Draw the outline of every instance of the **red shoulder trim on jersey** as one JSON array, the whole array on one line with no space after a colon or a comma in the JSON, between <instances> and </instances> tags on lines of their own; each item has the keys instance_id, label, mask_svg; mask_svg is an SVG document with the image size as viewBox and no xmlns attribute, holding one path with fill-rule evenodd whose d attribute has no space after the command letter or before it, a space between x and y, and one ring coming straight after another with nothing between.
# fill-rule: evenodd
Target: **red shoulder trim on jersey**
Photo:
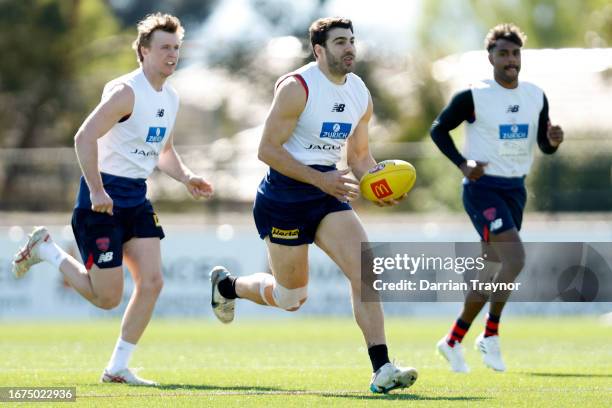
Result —
<instances>
[{"instance_id":1,"label":"red shoulder trim on jersey","mask_svg":"<svg viewBox=\"0 0 612 408\"><path fill-rule=\"evenodd\" d=\"M300 82L304 89L306 93L306 100L308 100L309 92L308 86L305 81L303 77L299 74L295 73L289 73L282 77L276 82L275 87L275 91L282 82L291 77L295 77Z\"/></svg>"}]
</instances>

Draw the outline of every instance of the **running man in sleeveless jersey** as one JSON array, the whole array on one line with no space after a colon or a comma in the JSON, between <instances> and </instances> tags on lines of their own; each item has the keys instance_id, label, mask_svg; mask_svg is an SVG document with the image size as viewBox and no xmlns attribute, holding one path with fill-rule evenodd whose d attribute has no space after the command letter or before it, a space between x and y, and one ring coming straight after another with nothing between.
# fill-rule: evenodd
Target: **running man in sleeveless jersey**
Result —
<instances>
[{"instance_id":1,"label":"running man in sleeveless jersey","mask_svg":"<svg viewBox=\"0 0 612 408\"><path fill-rule=\"evenodd\" d=\"M163 286L160 242L164 233L152 205L146 197L146 180L156 166L171 177L183 183L194 198L209 198L213 192L212 185L199 176L193 174L182 162L174 148L172 131L179 105L178 94L165 80L175 72L184 31L178 18L170 15L157 13L147 16L138 23L138 37L133 44L141 67L106 84L99 104L82 124L75 137L75 149L83 173L72 219L72 228L85 266L81 264L54 243L45 227L35 228L27 243L16 255L13 262L13 271L16 277L21 277L36 263L46 261L57 267L76 291L94 305L103 309L113 309L121 303L123 292L123 264L128 267L134 282L134 290L123 317L120 334L111 358L101 377L102 382L126 383L136 385L155 385L155 382L139 378L128 367L129 360L150 319L157 299Z\"/></svg>"},{"instance_id":2,"label":"running man in sleeveless jersey","mask_svg":"<svg viewBox=\"0 0 612 408\"><path fill-rule=\"evenodd\" d=\"M339 266L350 282L354 315L366 341L373 371L370 389L376 393L412 386L418 374L413 368L400 368L390 363L386 344L383 311L380 302L361 302L360 244L368 240L360 220L348 203L360 194L356 181L348 176L349 170L335 168L341 157L341 150L346 144L348 164L357 179L376 164L370 152L368 141L368 125L374 109L369 92L362 80L353 73L356 55L352 22L342 18L324 18L314 22L309 29L312 48L316 60L280 78L276 83L274 99L265 123L258 158L270 166L268 173L259 186L254 208L254 218L260 236L266 242L272 275L264 273L235 277L222 267L215 267L211 273L213 310L222 323L233 321L235 299L240 298L290 311L297 311L307 299L309 244L316 243ZM396 200L378 205L395 205Z\"/></svg>"},{"instance_id":3,"label":"running man in sleeveless jersey","mask_svg":"<svg viewBox=\"0 0 612 408\"><path fill-rule=\"evenodd\" d=\"M518 79L521 63L521 48L526 38L519 28L511 24L500 24L490 30L485 39L485 46L493 70L494 80L486 80L456 94L434 122L431 129L432 139L440 149L463 173L463 201L465 209L482 240L482 251L486 266L478 278L482 281L513 282L523 268L525 259L524 249L519 235L527 196L524 181L532 164L535 144L546 154L554 154L562 142L564 134L560 127L551 125L548 112L548 103L543 91L535 85ZM510 293L506 291L493 293L470 291L466 296L463 310L448 334L437 343L438 350L449 362L454 372L468 372L469 368L465 362L461 342L473 321L486 303L490 302L485 329L476 339L476 347L482 354L485 365L497 371L506 371L500 352L498 329L501 314ZM463 155L456 149L449 132L466 120L466 139Z\"/></svg>"}]
</instances>

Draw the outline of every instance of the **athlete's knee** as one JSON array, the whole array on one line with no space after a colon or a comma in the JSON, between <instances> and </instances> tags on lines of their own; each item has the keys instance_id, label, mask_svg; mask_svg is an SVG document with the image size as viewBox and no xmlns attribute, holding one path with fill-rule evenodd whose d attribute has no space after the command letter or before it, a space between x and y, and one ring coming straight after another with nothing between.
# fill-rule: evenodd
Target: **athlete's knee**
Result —
<instances>
[{"instance_id":1,"label":"athlete's knee","mask_svg":"<svg viewBox=\"0 0 612 408\"><path fill-rule=\"evenodd\" d=\"M297 311L307 300L307 286L291 289L286 288L276 282L272 291L272 296L275 303L278 307L288 311Z\"/></svg>"},{"instance_id":2,"label":"athlete's knee","mask_svg":"<svg viewBox=\"0 0 612 408\"><path fill-rule=\"evenodd\" d=\"M297 306L287 309L284 310L291 312L294 312L300 309L303 304L307 301L307 296L299 300L299 302L297 305Z\"/></svg>"},{"instance_id":3,"label":"athlete's knee","mask_svg":"<svg viewBox=\"0 0 612 408\"><path fill-rule=\"evenodd\" d=\"M136 289L142 294L157 296L161 291L164 285L163 278L161 274L155 274L140 280L136 285Z\"/></svg>"},{"instance_id":4,"label":"athlete's knee","mask_svg":"<svg viewBox=\"0 0 612 408\"><path fill-rule=\"evenodd\" d=\"M476 277L477 281L482 284L488 284L495 281L499 278L499 273L502 268L502 263L488 260L484 260L484 268L478 270ZM491 293L490 285L479 285L473 289L473 301L479 301L481 300L486 301L489 297Z\"/></svg>"},{"instance_id":5,"label":"athlete's knee","mask_svg":"<svg viewBox=\"0 0 612 408\"><path fill-rule=\"evenodd\" d=\"M502 266L500 276L506 278L510 278L518 276L518 275L525 266L525 251L523 245L520 241L499 241L499 242L492 243L498 258Z\"/></svg>"},{"instance_id":6,"label":"athlete's knee","mask_svg":"<svg viewBox=\"0 0 612 408\"><path fill-rule=\"evenodd\" d=\"M114 293L110 293L101 295L97 297L96 305L102 309L107 310L111 310L117 307L121 302L122 298L122 294L118 292Z\"/></svg>"},{"instance_id":7,"label":"athlete's knee","mask_svg":"<svg viewBox=\"0 0 612 408\"><path fill-rule=\"evenodd\" d=\"M524 253L517 253L515 256L507 257L502 261L503 267L506 271L508 273L514 276L514 277L518 276L520 272L521 272L525 265L525 257Z\"/></svg>"}]
</instances>

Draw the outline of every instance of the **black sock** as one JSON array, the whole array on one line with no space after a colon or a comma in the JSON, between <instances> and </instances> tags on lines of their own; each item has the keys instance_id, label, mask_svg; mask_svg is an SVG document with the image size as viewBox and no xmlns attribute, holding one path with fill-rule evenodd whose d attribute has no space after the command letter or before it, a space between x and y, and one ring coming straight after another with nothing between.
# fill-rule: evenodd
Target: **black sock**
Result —
<instances>
[{"instance_id":1,"label":"black sock","mask_svg":"<svg viewBox=\"0 0 612 408\"><path fill-rule=\"evenodd\" d=\"M220 294L224 297L228 299L235 299L239 297L236 293L235 286L236 277L231 276L223 280L218 283L218 287Z\"/></svg>"},{"instance_id":2,"label":"black sock","mask_svg":"<svg viewBox=\"0 0 612 408\"><path fill-rule=\"evenodd\" d=\"M489 337L494 336L499 334L498 332L498 328L500 320L500 316L497 316L490 313L488 313L486 322L485 331L484 337Z\"/></svg>"},{"instance_id":3,"label":"black sock","mask_svg":"<svg viewBox=\"0 0 612 408\"><path fill-rule=\"evenodd\" d=\"M385 364L390 362L388 355L388 349L386 344L379 344L368 348L368 353L372 364L373 372L375 372L381 367Z\"/></svg>"}]
</instances>

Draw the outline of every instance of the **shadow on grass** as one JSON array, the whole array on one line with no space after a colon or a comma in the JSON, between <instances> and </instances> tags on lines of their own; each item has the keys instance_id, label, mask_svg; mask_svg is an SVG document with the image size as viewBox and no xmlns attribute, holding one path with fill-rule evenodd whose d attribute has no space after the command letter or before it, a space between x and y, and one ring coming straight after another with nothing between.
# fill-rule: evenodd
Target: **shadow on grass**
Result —
<instances>
[{"instance_id":1,"label":"shadow on grass","mask_svg":"<svg viewBox=\"0 0 612 408\"><path fill-rule=\"evenodd\" d=\"M525 374L533 376L542 377L549 377L572 378L612 378L612 374L599 374L577 373L558 373L536 372L526 372Z\"/></svg>"},{"instance_id":2,"label":"shadow on grass","mask_svg":"<svg viewBox=\"0 0 612 408\"><path fill-rule=\"evenodd\" d=\"M457 402L468 401L483 401L489 399L484 397L454 396L432 396L415 394L401 393L378 395L353 395L341 394L328 393L321 395L325 397L344 398L348 398L366 400L394 400L417 401L453 401Z\"/></svg>"},{"instance_id":3,"label":"shadow on grass","mask_svg":"<svg viewBox=\"0 0 612 408\"><path fill-rule=\"evenodd\" d=\"M149 387L162 390L189 390L214 391L244 393L254 393L252 394L260 393L285 392L289 393L294 392L296 393L303 392L303 390L287 390L282 388L254 386L224 386L208 384L161 384L161 385Z\"/></svg>"},{"instance_id":4,"label":"shadow on grass","mask_svg":"<svg viewBox=\"0 0 612 408\"><path fill-rule=\"evenodd\" d=\"M193 384L165 384L150 388L168 391L211 391L210 395L271 395L304 396L311 395L329 398L345 398L365 400L390 400L423 401L481 401L489 399L482 397L458 396L433 396L403 393L394 393L382 395L365 394L361 392L353 391L342 392L309 390L303 389L289 389L276 387L254 386L229 386Z\"/></svg>"}]
</instances>

